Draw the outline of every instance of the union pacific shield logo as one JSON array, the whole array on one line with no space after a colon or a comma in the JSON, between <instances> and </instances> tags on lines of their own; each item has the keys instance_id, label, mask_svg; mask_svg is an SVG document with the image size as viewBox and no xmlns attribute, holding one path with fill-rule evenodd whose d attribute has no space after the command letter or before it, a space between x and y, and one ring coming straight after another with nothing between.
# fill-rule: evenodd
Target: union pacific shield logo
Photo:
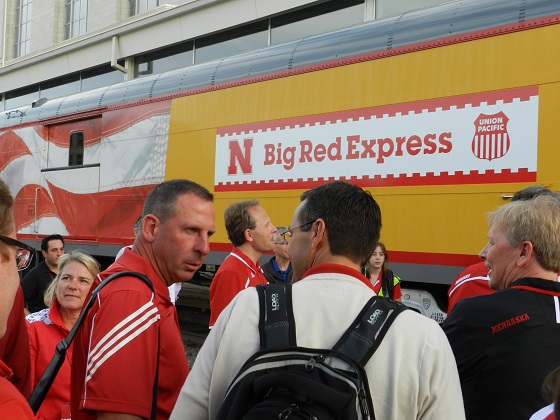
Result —
<instances>
[{"instance_id":1,"label":"union pacific shield logo","mask_svg":"<svg viewBox=\"0 0 560 420\"><path fill-rule=\"evenodd\" d=\"M472 143L472 152L478 158L488 160L498 159L506 155L510 147L510 139L507 129L507 125L509 118L501 111L493 115L480 114L474 122L475 128L475 132Z\"/></svg>"}]
</instances>

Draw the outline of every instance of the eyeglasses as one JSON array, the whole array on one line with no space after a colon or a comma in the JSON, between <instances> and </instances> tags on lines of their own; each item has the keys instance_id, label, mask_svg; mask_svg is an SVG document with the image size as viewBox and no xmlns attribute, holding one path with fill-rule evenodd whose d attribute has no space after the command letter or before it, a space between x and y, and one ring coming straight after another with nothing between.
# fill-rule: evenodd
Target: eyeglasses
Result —
<instances>
[{"instance_id":1,"label":"eyeglasses","mask_svg":"<svg viewBox=\"0 0 560 420\"><path fill-rule=\"evenodd\" d=\"M315 219L307 222L293 228L291 228L287 230L281 234L285 241L289 243L293 234L294 231L301 228L305 226L313 223L319 219L317 218Z\"/></svg>"},{"instance_id":2,"label":"eyeglasses","mask_svg":"<svg viewBox=\"0 0 560 420\"><path fill-rule=\"evenodd\" d=\"M19 271L26 269L29 266L36 251L33 247L12 238L0 235L0 241L17 248L16 253L16 262L18 270Z\"/></svg>"}]
</instances>

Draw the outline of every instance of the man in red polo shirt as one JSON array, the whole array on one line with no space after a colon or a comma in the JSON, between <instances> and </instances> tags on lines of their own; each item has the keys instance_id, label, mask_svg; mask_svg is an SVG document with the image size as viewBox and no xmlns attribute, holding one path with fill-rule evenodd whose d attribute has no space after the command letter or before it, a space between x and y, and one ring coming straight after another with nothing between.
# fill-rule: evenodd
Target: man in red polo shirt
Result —
<instances>
[{"instance_id":1,"label":"man in red polo shirt","mask_svg":"<svg viewBox=\"0 0 560 420\"><path fill-rule=\"evenodd\" d=\"M142 214L142 223L131 250L127 249L119 259L99 276L103 279L114 273L130 270L139 272L149 277L154 287L154 292L137 277L122 277L109 284L100 291L75 338L73 354L71 408L73 420L102 418L121 419L150 419L154 403L158 420L168 419L189 369L180 332L176 310L170 299L168 288L172 283L189 281L200 267L209 251L209 237L215 232L215 213L212 194L203 187L191 181L176 179L159 184L147 197ZM154 385L157 379L157 401L154 401Z\"/></svg>"},{"instance_id":2,"label":"man in red polo shirt","mask_svg":"<svg viewBox=\"0 0 560 420\"><path fill-rule=\"evenodd\" d=\"M488 269L485 265L483 260L480 262L469 266L458 275L450 286L448 293L448 308L447 313L449 314L457 302L461 299L468 297L490 294L495 291L489 287Z\"/></svg>"},{"instance_id":3,"label":"man in red polo shirt","mask_svg":"<svg viewBox=\"0 0 560 420\"><path fill-rule=\"evenodd\" d=\"M249 287L268 283L258 262L259 258L265 253L274 249L274 234L276 230L265 210L259 206L259 200L247 200L234 203L226 208L224 215L226 231L230 240L235 247L218 270L210 286L210 316L209 327L212 328L222 310L228 305L238 292Z\"/></svg>"}]
</instances>

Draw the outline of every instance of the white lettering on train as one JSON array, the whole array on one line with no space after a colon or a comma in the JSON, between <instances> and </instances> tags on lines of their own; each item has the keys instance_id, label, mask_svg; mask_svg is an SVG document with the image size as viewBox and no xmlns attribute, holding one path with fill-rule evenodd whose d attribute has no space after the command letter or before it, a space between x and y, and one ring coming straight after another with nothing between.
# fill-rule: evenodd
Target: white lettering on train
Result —
<instances>
[{"instance_id":1,"label":"white lettering on train","mask_svg":"<svg viewBox=\"0 0 560 420\"><path fill-rule=\"evenodd\" d=\"M491 118L482 118L478 120L479 125L477 128L478 133L486 132L505 131L505 125L503 122L503 117L493 117Z\"/></svg>"}]
</instances>

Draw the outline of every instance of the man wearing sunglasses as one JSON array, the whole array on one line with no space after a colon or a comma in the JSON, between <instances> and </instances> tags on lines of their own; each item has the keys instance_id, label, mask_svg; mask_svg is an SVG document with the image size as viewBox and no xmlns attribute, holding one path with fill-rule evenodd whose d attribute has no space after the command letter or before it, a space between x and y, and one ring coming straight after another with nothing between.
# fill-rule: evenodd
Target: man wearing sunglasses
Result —
<instances>
[{"instance_id":1,"label":"man wearing sunglasses","mask_svg":"<svg viewBox=\"0 0 560 420\"><path fill-rule=\"evenodd\" d=\"M22 299L19 300L19 307L15 302L20 287L18 269L24 268L31 260L32 253L34 249L16 240L16 231L13 213L13 199L7 185L0 179L0 418L27 419L34 419L33 414L24 397L8 380L17 377L29 377L29 346L27 340L27 332L22 311ZM7 347L15 345L19 346L15 349ZM19 365L27 371L23 372L19 369ZM13 361L24 362L19 364Z\"/></svg>"}]
</instances>

